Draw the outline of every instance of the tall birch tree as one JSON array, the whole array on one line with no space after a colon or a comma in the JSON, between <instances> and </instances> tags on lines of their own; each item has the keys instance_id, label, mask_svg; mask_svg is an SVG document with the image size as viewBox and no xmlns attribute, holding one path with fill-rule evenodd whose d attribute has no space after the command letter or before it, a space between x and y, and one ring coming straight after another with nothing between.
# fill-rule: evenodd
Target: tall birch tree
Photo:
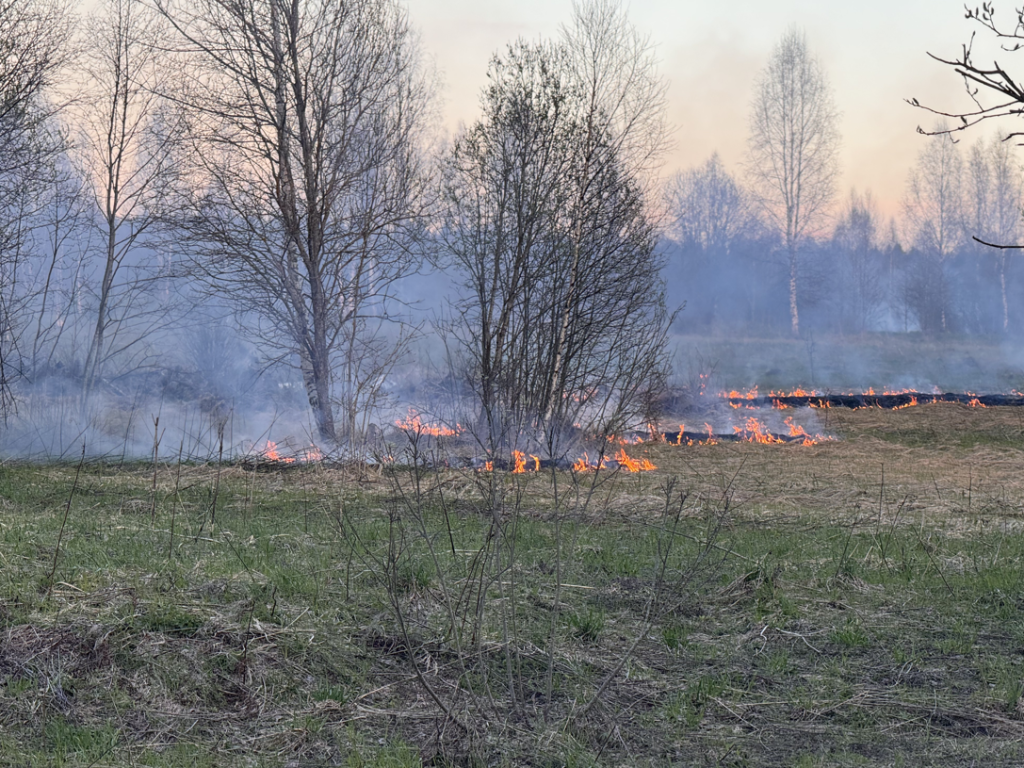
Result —
<instances>
[{"instance_id":1,"label":"tall birch tree","mask_svg":"<svg viewBox=\"0 0 1024 768\"><path fill-rule=\"evenodd\" d=\"M792 335L800 335L799 284L799 250L802 243L822 221L835 197L838 168L839 133L836 125L838 116L829 84L820 62L809 51L804 33L792 28L782 37L756 83L751 110L746 169L752 190L766 218L780 234L787 257L789 310Z\"/></svg>"}]
</instances>

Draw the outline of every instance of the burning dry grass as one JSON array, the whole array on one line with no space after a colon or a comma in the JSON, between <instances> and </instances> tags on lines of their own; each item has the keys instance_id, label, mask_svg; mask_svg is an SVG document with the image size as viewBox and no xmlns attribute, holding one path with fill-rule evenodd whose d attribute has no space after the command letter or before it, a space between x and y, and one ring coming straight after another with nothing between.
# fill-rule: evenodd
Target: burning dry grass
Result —
<instances>
[{"instance_id":1,"label":"burning dry grass","mask_svg":"<svg viewBox=\"0 0 1024 768\"><path fill-rule=\"evenodd\" d=\"M1020 408L999 407L980 409L958 404L939 403L901 410L863 409L828 409L821 418L822 429L840 438L810 446L800 444L774 445L724 444L679 449L672 446L650 447L662 472L699 479L734 474L731 490L745 507L789 514L817 513L828 517L847 518L877 514L880 499L884 510L905 500L904 510L946 525L991 521L1004 525L1024 515L1024 413Z\"/></svg>"}]
</instances>

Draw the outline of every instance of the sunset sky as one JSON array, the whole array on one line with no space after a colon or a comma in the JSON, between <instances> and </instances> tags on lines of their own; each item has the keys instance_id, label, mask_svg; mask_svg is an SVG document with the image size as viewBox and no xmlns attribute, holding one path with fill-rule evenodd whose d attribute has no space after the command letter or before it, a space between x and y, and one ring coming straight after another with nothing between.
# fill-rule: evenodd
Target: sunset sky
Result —
<instances>
[{"instance_id":1,"label":"sunset sky","mask_svg":"<svg viewBox=\"0 0 1024 768\"><path fill-rule=\"evenodd\" d=\"M669 85L669 112L674 148L665 159L666 175L703 162L715 149L733 171L744 154L752 86L780 36L794 24L806 32L809 48L824 64L841 116L841 192L870 189L886 214L898 212L908 172L925 139L914 132L918 124L931 125L935 119L902 101L911 97L946 110L966 106L962 84L952 70L930 59L926 52L953 58L977 25L966 20L961 0L813 0L733 0L717 3L688 0L635 0L626 7L634 25L651 39ZM423 48L443 76L443 118L449 131L479 115L479 97L490 57L519 36L528 40L556 36L560 24L570 20L572 0L407 0L412 20L421 33ZM1024 51L1000 56L1003 65L1024 73ZM968 143L997 131L992 123L963 136ZM1014 19L1011 2L996 3L1004 22Z\"/></svg>"}]
</instances>

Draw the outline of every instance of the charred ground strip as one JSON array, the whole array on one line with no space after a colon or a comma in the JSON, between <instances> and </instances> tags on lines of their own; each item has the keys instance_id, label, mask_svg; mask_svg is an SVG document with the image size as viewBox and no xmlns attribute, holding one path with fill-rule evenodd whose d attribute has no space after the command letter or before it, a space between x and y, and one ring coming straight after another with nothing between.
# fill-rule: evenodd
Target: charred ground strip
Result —
<instances>
[{"instance_id":1,"label":"charred ground strip","mask_svg":"<svg viewBox=\"0 0 1024 768\"><path fill-rule=\"evenodd\" d=\"M729 433L709 432L683 431L663 431L664 442L674 445L703 445L714 443L736 442L791 443L803 443L812 437L803 435L796 436L773 432L766 432L760 433L762 439L755 439L748 431L741 431Z\"/></svg>"},{"instance_id":2,"label":"charred ground strip","mask_svg":"<svg viewBox=\"0 0 1024 768\"><path fill-rule=\"evenodd\" d=\"M1024 406L1024 396L1017 394L935 393L904 392L887 394L820 394L793 396L785 395L776 396L770 395L752 398L738 397L726 398L733 406L768 407L794 407L839 408L871 408L894 409L934 403L956 403L978 407L1006 406L1017 407Z\"/></svg>"}]
</instances>

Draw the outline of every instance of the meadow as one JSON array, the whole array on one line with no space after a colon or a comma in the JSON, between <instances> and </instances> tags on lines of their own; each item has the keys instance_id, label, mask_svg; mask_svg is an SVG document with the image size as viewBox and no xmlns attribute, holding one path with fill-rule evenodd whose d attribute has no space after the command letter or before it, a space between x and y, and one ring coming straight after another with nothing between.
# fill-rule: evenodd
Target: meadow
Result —
<instances>
[{"instance_id":1,"label":"meadow","mask_svg":"<svg viewBox=\"0 0 1024 768\"><path fill-rule=\"evenodd\" d=\"M0 468L0 765L21 766L732 766L1017 766L1024 760L1024 417L1020 409L937 404L895 411L830 409L819 414L823 429L839 438L812 446L741 444L681 447L663 443L628 447L658 467L651 472L489 472L443 468L444 441L421 443L416 463L372 466L143 462L4 463Z\"/></svg>"}]
</instances>

